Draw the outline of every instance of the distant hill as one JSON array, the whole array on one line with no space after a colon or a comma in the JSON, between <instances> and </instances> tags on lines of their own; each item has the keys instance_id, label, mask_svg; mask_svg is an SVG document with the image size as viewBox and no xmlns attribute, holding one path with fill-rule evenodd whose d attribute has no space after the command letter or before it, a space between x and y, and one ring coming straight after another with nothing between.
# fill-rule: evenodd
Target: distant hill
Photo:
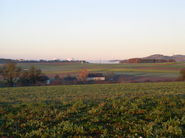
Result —
<instances>
[{"instance_id":1,"label":"distant hill","mask_svg":"<svg viewBox=\"0 0 185 138\"><path fill-rule=\"evenodd\" d=\"M159 54L156 54L152 55L149 56L143 58L145 59L166 59L164 60L172 59L172 57Z\"/></svg>"},{"instance_id":2,"label":"distant hill","mask_svg":"<svg viewBox=\"0 0 185 138\"><path fill-rule=\"evenodd\" d=\"M185 62L185 55L178 55L168 56L160 54L153 54L155 55L146 56L148 57L138 58L132 58L124 60L120 60L119 63L157 63L172 62Z\"/></svg>"},{"instance_id":3,"label":"distant hill","mask_svg":"<svg viewBox=\"0 0 185 138\"><path fill-rule=\"evenodd\" d=\"M178 55L168 56L159 54L155 54L147 57L144 57L144 59L157 59L164 60L168 60L172 59L178 62L185 62L185 55Z\"/></svg>"},{"instance_id":4,"label":"distant hill","mask_svg":"<svg viewBox=\"0 0 185 138\"><path fill-rule=\"evenodd\" d=\"M179 62L184 62L185 60L185 55L173 55L172 58Z\"/></svg>"}]
</instances>

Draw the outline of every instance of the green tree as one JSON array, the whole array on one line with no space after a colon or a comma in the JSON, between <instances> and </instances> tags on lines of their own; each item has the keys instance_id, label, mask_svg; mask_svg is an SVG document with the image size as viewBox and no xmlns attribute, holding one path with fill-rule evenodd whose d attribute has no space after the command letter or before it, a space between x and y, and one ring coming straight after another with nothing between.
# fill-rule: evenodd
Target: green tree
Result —
<instances>
[{"instance_id":1,"label":"green tree","mask_svg":"<svg viewBox=\"0 0 185 138\"><path fill-rule=\"evenodd\" d=\"M13 87L13 85L14 87L19 78L21 74L21 69L19 66L18 68L16 63L7 63L3 65L0 69L0 74L6 82L8 85L9 86Z\"/></svg>"},{"instance_id":2,"label":"green tree","mask_svg":"<svg viewBox=\"0 0 185 138\"><path fill-rule=\"evenodd\" d=\"M45 75L44 77L44 75L40 69L35 68L35 66L31 66L29 70L28 68L28 70L23 72L20 78L20 81L22 85L33 85L37 83L38 82L45 81L47 79Z\"/></svg>"},{"instance_id":3,"label":"green tree","mask_svg":"<svg viewBox=\"0 0 185 138\"><path fill-rule=\"evenodd\" d=\"M42 74L42 71L40 69L36 69L33 65L29 70L28 74L29 72L29 78L32 84L35 84L39 78Z\"/></svg>"}]
</instances>

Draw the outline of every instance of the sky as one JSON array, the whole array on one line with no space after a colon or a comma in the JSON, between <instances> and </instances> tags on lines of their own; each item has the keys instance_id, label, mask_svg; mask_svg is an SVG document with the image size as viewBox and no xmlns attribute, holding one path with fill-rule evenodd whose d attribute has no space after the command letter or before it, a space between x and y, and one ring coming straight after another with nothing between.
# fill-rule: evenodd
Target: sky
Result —
<instances>
[{"instance_id":1,"label":"sky","mask_svg":"<svg viewBox=\"0 0 185 138\"><path fill-rule=\"evenodd\" d=\"M185 0L0 0L0 58L33 59L63 59L70 58L88 60L126 59L133 57L142 57L154 54L174 55L175 54L185 54Z\"/></svg>"}]
</instances>

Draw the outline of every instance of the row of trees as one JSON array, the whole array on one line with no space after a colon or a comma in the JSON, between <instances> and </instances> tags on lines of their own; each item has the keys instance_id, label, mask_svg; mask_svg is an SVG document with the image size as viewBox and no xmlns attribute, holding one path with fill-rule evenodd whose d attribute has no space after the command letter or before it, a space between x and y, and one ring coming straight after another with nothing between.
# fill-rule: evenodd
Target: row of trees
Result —
<instances>
[{"instance_id":1,"label":"row of trees","mask_svg":"<svg viewBox=\"0 0 185 138\"><path fill-rule=\"evenodd\" d=\"M12 87L16 85L17 84L22 85L20 86L36 85L37 83L41 83L47 80L48 79L47 76L44 75L40 69L37 69L33 66L32 66L28 69L23 69L20 67L18 67L16 63L6 63L8 64L4 64L0 69L0 75L3 80L4 81L6 86L8 86Z\"/></svg>"},{"instance_id":2,"label":"row of trees","mask_svg":"<svg viewBox=\"0 0 185 138\"><path fill-rule=\"evenodd\" d=\"M17 86L26 86L41 85L46 84L46 81L50 79L45 75L43 74L41 70L36 68L33 66L32 66L28 69L24 69L18 66L17 65L15 62L10 62L12 63L7 63L3 65L0 69L0 79L3 80L3 84L1 80L1 85L4 84L4 86L12 87ZM81 84L86 83L86 80L89 73L87 69L82 69L79 73L79 74L75 76L67 75L66 77L62 78L61 79L59 75L56 75L50 84L50 85L61 84Z\"/></svg>"},{"instance_id":3,"label":"row of trees","mask_svg":"<svg viewBox=\"0 0 185 138\"><path fill-rule=\"evenodd\" d=\"M33 66L32 66L28 69L24 69L18 66L17 65L15 62L10 62L12 63L7 63L3 65L0 69L0 86L6 86L10 87L19 86L26 86L43 85L47 84L52 85L71 84L83 84L87 83L87 77L89 73L90 72L86 69L82 69L77 75L73 75L69 74L66 76L61 78L59 75L57 75L52 79L53 78L49 79L50 78L43 74L41 70L36 68Z\"/></svg>"}]
</instances>

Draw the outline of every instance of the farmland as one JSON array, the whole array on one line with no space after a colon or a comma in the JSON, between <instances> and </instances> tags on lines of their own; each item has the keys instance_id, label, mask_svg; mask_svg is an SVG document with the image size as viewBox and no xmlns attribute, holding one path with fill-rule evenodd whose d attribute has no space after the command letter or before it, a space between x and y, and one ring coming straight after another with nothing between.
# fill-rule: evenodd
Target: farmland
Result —
<instances>
[{"instance_id":1,"label":"farmland","mask_svg":"<svg viewBox=\"0 0 185 138\"><path fill-rule=\"evenodd\" d=\"M183 137L185 133L185 82L171 82L169 83L134 83L97 85L82 85L39 87L2 88L0 90L0 136L17 137L71 137L76 136L95 137Z\"/></svg>"},{"instance_id":2,"label":"farmland","mask_svg":"<svg viewBox=\"0 0 185 138\"><path fill-rule=\"evenodd\" d=\"M175 63L141 63L127 64L129 63L121 64L102 64L82 63L84 64L78 63L69 63L71 64L65 63L20 63L17 65L23 68L23 69L27 69L31 66L35 66L36 68L41 69L44 73L50 77L54 77L57 74L61 76L77 74L82 69L88 69L89 72L94 72L109 73L113 73L118 75L122 75L131 76L133 80L134 79L142 78L142 77L146 79L150 78L151 80L154 78L158 78L158 79L162 78L163 80L168 79L174 80L178 78L179 76L179 71L184 68L185 68L185 63L183 62L179 62ZM0 64L1 67L3 65L1 64Z\"/></svg>"},{"instance_id":3,"label":"farmland","mask_svg":"<svg viewBox=\"0 0 185 138\"><path fill-rule=\"evenodd\" d=\"M40 69L47 75L51 77L53 77L57 74L61 76L77 74L81 69L88 69L89 72L100 72L105 74L110 73L114 73L114 75L122 75L124 79L125 78L124 82L132 82L133 80L136 82L154 81L158 82L159 81L167 81L171 80L172 81L176 80L179 76L179 71L184 68L185 68L185 63L181 62L177 62L179 63L148 63L128 64L90 64L86 63L82 64L78 63L76 64L72 64L52 63L37 63L33 64L29 63L22 63L18 65L24 68L28 68L33 65Z\"/></svg>"},{"instance_id":4,"label":"farmland","mask_svg":"<svg viewBox=\"0 0 185 138\"><path fill-rule=\"evenodd\" d=\"M185 67L185 63L147 63L129 64L92 64L86 63L82 64L76 63L78 64L69 64L51 63L21 63L18 65L24 68L28 68L33 65L41 69L47 74L65 73L68 72L77 72L81 69L85 69L83 68L89 69L89 71L106 72L110 71L111 72L116 72L120 73L127 72L148 72L167 73L176 73L181 69Z\"/></svg>"}]
</instances>

